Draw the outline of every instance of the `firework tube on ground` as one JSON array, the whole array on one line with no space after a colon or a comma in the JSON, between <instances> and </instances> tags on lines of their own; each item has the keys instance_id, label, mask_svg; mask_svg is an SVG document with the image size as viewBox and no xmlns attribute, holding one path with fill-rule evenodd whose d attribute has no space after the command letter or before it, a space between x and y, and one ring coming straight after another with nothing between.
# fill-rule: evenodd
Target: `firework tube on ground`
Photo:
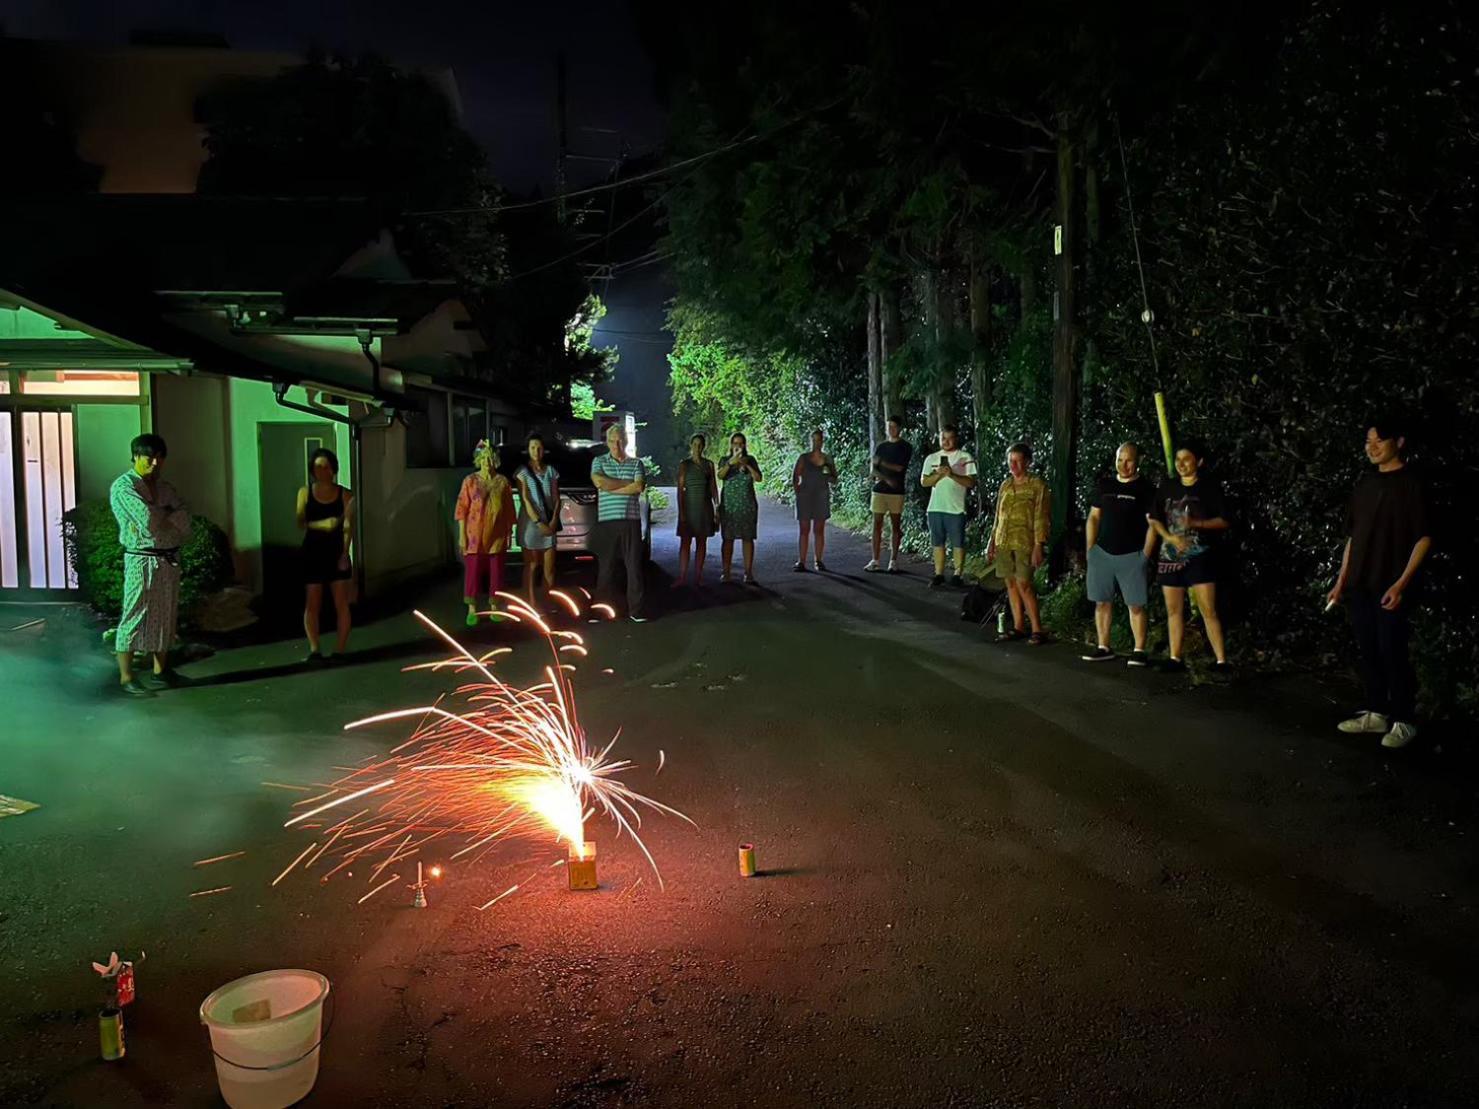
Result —
<instances>
[{"instance_id":1,"label":"firework tube on ground","mask_svg":"<svg viewBox=\"0 0 1479 1109\"><path fill-rule=\"evenodd\" d=\"M107 1006L100 1010L99 1017L100 1057L106 1061L116 1061L122 1059L126 1053L124 1038L122 1010L115 1006Z\"/></svg>"},{"instance_id":2,"label":"firework tube on ground","mask_svg":"<svg viewBox=\"0 0 1479 1109\"><path fill-rule=\"evenodd\" d=\"M754 845L750 843L741 843L738 849L739 875L746 878L757 876Z\"/></svg>"},{"instance_id":3,"label":"firework tube on ground","mask_svg":"<svg viewBox=\"0 0 1479 1109\"><path fill-rule=\"evenodd\" d=\"M1164 393L1158 390L1154 395L1158 420L1162 441L1167 473L1174 474L1174 453Z\"/></svg>"},{"instance_id":4,"label":"firework tube on ground","mask_svg":"<svg viewBox=\"0 0 1479 1109\"><path fill-rule=\"evenodd\" d=\"M567 863L568 881L568 888L572 891L594 890L598 888L596 864L596 845L588 840L570 844Z\"/></svg>"}]
</instances>

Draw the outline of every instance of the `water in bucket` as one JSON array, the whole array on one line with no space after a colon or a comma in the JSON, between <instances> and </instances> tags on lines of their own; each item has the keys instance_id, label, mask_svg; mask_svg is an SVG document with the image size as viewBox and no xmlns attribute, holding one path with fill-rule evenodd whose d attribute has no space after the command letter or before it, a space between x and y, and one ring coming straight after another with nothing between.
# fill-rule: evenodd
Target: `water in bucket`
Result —
<instances>
[{"instance_id":1,"label":"water in bucket","mask_svg":"<svg viewBox=\"0 0 1479 1109\"><path fill-rule=\"evenodd\" d=\"M208 1027L222 1097L232 1109L285 1109L307 1095L317 1079L322 1035L322 1009L330 987L325 976L306 970L273 970L240 978L214 991L200 1006L200 1021Z\"/></svg>"}]
</instances>

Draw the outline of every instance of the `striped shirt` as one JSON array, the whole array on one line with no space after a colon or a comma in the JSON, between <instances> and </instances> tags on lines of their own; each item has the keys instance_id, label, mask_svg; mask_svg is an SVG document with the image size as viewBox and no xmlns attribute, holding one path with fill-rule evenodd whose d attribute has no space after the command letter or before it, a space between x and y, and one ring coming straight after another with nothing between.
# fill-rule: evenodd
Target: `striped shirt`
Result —
<instances>
[{"instance_id":1,"label":"striped shirt","mask_svg":"<svg viewBox=\"0 0 1479 1109\"><path fill-rule=\"evenodd\" d=\"M640 520L640 507L637 494L620 494L598 489L598 521ZM645 479L645 473L640 459L631 456L619 462L608 453L594 457L591 466L591 474L593 478L598 475L625 483Z\"/></svg>"}]
</instances>

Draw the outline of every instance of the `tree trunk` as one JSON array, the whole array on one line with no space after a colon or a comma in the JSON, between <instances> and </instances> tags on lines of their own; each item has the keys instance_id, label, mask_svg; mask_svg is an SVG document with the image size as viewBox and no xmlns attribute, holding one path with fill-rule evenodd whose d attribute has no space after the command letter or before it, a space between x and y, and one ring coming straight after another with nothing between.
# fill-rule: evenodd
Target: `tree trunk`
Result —
<instances>
[{"instance_id":1,"label":"tree trunk","mask_svg":"<svg viewBox=\"0 0 1479 1109\"><path fill-rule=\"evenodd\" d=\"M896 290L891 286L885 288L879 295L879 329L884 410L885 419L892 415L903 416L902 386L897 371L889 368L888 361L898 349L901 341L899 310Z\"/></svg>"},{"instance_id":2,"label":"tree trunk","mask_svg":"<svg viewBox=\"0 0 1479 1109\"><path fill-rule=\"evenodd\" d=\"M973 249L970 256L969 304L970 326L974 342L971 364L971 389L975 455L979 466L982 460L987 457L986 426L992 400L991 385L988 375L988 355L991 315L989 271L978 250Z\"/></svg>"},{"instance_id":3,"label":"tree trunk","mask_svg":"<svg viewBox=\"0 0 1479 1109\"><path fill-rule=\"evenodd\" d=\"M949 268L943 268L937 272L932 271L932 289L934 297L934 338L938 355L934 385L937 428L956 422L955 395L957 368L953 363L950 348L955 321L955 305Z\"/></svg>"},{"instance_id":4,"label":"tree trunk","mask_svg":"<svg viewBox=\"0 0 1479 1109\"><path fill-rule=\"evenodd\" d=\"M868 419L870 456L885 437L883 407L883 395L881 323L878 294L869 292L868 296L867 335Z\"/></svg>"},{"instance_id":5,"label":"tree trunk","mask_svg":"<svg viewBox=\"0 0 1479 1109\"><path fill-rule=\"evenodd\" d=\"M1079 378L1076 318L1076 170L1077 144L1072 115L1065 110L1057 116L1057 177L1055 220L1061 231L1061 249L1055 258L1056 278L1052 355L1053 377L1053 450L1050 480L1052 495L1052 537L1060 546L1066 534L1074 494L1075 442Z\"/></svg>"}]
</instances>

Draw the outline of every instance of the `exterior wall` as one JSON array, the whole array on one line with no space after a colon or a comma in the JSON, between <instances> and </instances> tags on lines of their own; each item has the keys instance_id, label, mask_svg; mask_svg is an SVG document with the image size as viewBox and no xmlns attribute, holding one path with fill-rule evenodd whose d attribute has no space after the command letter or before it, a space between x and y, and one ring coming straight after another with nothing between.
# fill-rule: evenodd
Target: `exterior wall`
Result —
<instances>
[{"instance_id":1,"label":"exterior wall","mask_svg":"<svg viewBox=\"0 0 1479 1109\"><path fill-rule=\"evenodd\" d=\"M76 405L74 440L77 457L76 495L79 502L93 500L106 501L112 481L130 466L130 442L145 430L143 416L145 410L141 406L122 404L82 404Z\"/></svg>"},{"instance_id":2,"label":"exterior wall","mask_svg":"<svg viewBox=\"0 0 1479 1109\"><path fill-rule=\"evenodd\" d=\"M166 473L192 511L231 532L231 461L228 450L227 379L206 375L159 375L152 379L154 431L165 439L170 449Z\"/></svg>"},{"instance_id":3,"label":"exterior wall","mask_svg":"<svg viewBox=\"0 0 1479 1109\"><path fill-rule=\"evenodd\" d=\"M361 477L364 493L358 500L362 522L361 537L366 593L378 593L398 582L442 569L455 556L451 519L461 471L408 468L405 464L405 428L397 423L386 429L366 429L362 434Z\"/></svg>"}]
</instances>

